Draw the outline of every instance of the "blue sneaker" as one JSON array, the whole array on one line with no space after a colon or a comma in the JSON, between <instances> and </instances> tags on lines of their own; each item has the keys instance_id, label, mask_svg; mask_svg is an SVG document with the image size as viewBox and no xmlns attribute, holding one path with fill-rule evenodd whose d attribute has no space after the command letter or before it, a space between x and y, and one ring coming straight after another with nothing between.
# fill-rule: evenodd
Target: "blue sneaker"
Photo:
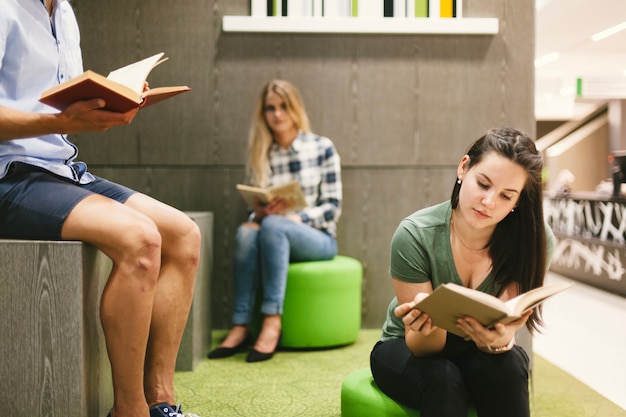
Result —
<instances>
[{"instance_id":1,"label":"blue sneaker","mask_svg":"<svg viewBox=\"0 0 626 417\"><path fill-rule=\"evenodd\" d=\"M175 408L166 403L162 403L154 406L150 408L150 416L153 417L200 417L194 414L184 413L181 412L181 406L180 404ZM107 417L112 417L112 409L107 415Z\"/></svg>"},{"instance_id":2,"label":"blue sneaker","mask_svg":"<svg viewBox=\"0 0 626 417\"><path fill-rule=\"evenodd\" d=\"M176 408L166 403L161 403L150 407L150 417L200 417L196 415L188 413L183 413L181 409L181 403Z\"/></svg>"}]
</instances>

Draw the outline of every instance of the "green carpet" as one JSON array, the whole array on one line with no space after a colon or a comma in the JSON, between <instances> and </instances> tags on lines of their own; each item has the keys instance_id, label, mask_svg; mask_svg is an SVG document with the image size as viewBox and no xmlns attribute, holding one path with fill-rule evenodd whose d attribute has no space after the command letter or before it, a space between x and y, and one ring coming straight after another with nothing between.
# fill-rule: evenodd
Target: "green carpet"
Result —
<instances>
[{"instance_id":1,"label":"green carpet","mask_svg":"<svg viewBox=\"0 0 626 417\"><path fill-rule=\"evenodd\" d=\"M268 362L247 364L243 353L227 359L202 361L193 372L178 372L175 377L177 400L183 403L185 410L203 417L228 417L232 416L255 417L340 417L340 394L342 379L351 371L368 366L370 350L379 335L379 330L362 330L355 344L337 349L309 351L280 351ZM535 354L534 383L531 405L533 417L626 417L625 411L565 372ZM223 333L215 332L213 340L218 340Z\"/></svg>"}]
</instances>

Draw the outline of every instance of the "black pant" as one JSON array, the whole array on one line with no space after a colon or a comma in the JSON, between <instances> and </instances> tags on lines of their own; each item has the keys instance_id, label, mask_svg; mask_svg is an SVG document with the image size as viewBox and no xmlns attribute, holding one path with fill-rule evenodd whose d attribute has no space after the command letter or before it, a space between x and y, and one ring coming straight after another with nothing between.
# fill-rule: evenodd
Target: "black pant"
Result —
<instances>
[{"instance_id":1,"label":"black pant","mask_svg":"<svg viewBox=\"0 0 626 417\"><path fill-rule=\"evenodd\" d=\"M421 417L466 417L468 404L474 405L480 417L530 417L528 388L529 360L523 348L516 346L509 352L498 354L489 354L481 351L471 342L466 342L456 336L449 334L445 349L440 355L419 358L414 356L407 347L404 339L395 339L377 343L372 351L370 359L371 368L374 379L379 388L390 397L401 404L420 410Z\"/></svg>"}]
</instances>

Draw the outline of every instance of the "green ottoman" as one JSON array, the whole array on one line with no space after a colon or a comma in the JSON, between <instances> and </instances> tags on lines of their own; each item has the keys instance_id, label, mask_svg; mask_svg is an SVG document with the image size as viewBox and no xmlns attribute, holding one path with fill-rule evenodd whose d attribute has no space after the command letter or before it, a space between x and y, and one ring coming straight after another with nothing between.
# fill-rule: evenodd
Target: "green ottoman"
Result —
<instances>
[{"instance_id":1,"label":"green ottoman","mask_svg":"<svg viewBox=\"0 0 626 417\"><path fill-rule=\"evenodd\" d=\"M334 259L327 261L301 262L290 264L288 274L282 319L282 333L281 346L287 348L324 348L344 345L352 343L357 339L361 323L362 264L354 258L338 255Z\"/></svg>"},{"instance_id":2,"label":"green ottoman","mask_svg":"<svg viewBox=\"0 0 626 417\"><path fill-rule=\"evenodd\" d=\"M351 373L344 379L341 390L341 417L348 417L378 416L391 417L420 417L420 411L399 404L387 396L378 388L373 379L370 368L362 368ZM468 408L468 417L477 417L477 413L473 407Z\"/></svg>"}]
</instances>

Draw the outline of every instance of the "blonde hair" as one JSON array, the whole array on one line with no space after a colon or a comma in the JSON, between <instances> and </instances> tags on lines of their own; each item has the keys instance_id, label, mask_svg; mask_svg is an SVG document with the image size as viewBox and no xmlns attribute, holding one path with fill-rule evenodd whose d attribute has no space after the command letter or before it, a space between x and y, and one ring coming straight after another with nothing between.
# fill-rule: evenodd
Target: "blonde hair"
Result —
<instances>
[{"instance_id":1,"label":"blonde hair","mask_svg":"<svg viewBox=\"0 0 626 417\"><path fill-rule=\"evenodd\" d=\"M265 99L270 92L277 94L285 104L287 112L293 121L297 130L305 132L310 132L309 122L300 93L292 83L284 80L272 80L263 87L253 115L249 132L247 174L251 184L262 187L268 186L271 173L269 161L269 151L274 141L273 135L267 123L265 116Z\"/></svg>"}]
</instances>

